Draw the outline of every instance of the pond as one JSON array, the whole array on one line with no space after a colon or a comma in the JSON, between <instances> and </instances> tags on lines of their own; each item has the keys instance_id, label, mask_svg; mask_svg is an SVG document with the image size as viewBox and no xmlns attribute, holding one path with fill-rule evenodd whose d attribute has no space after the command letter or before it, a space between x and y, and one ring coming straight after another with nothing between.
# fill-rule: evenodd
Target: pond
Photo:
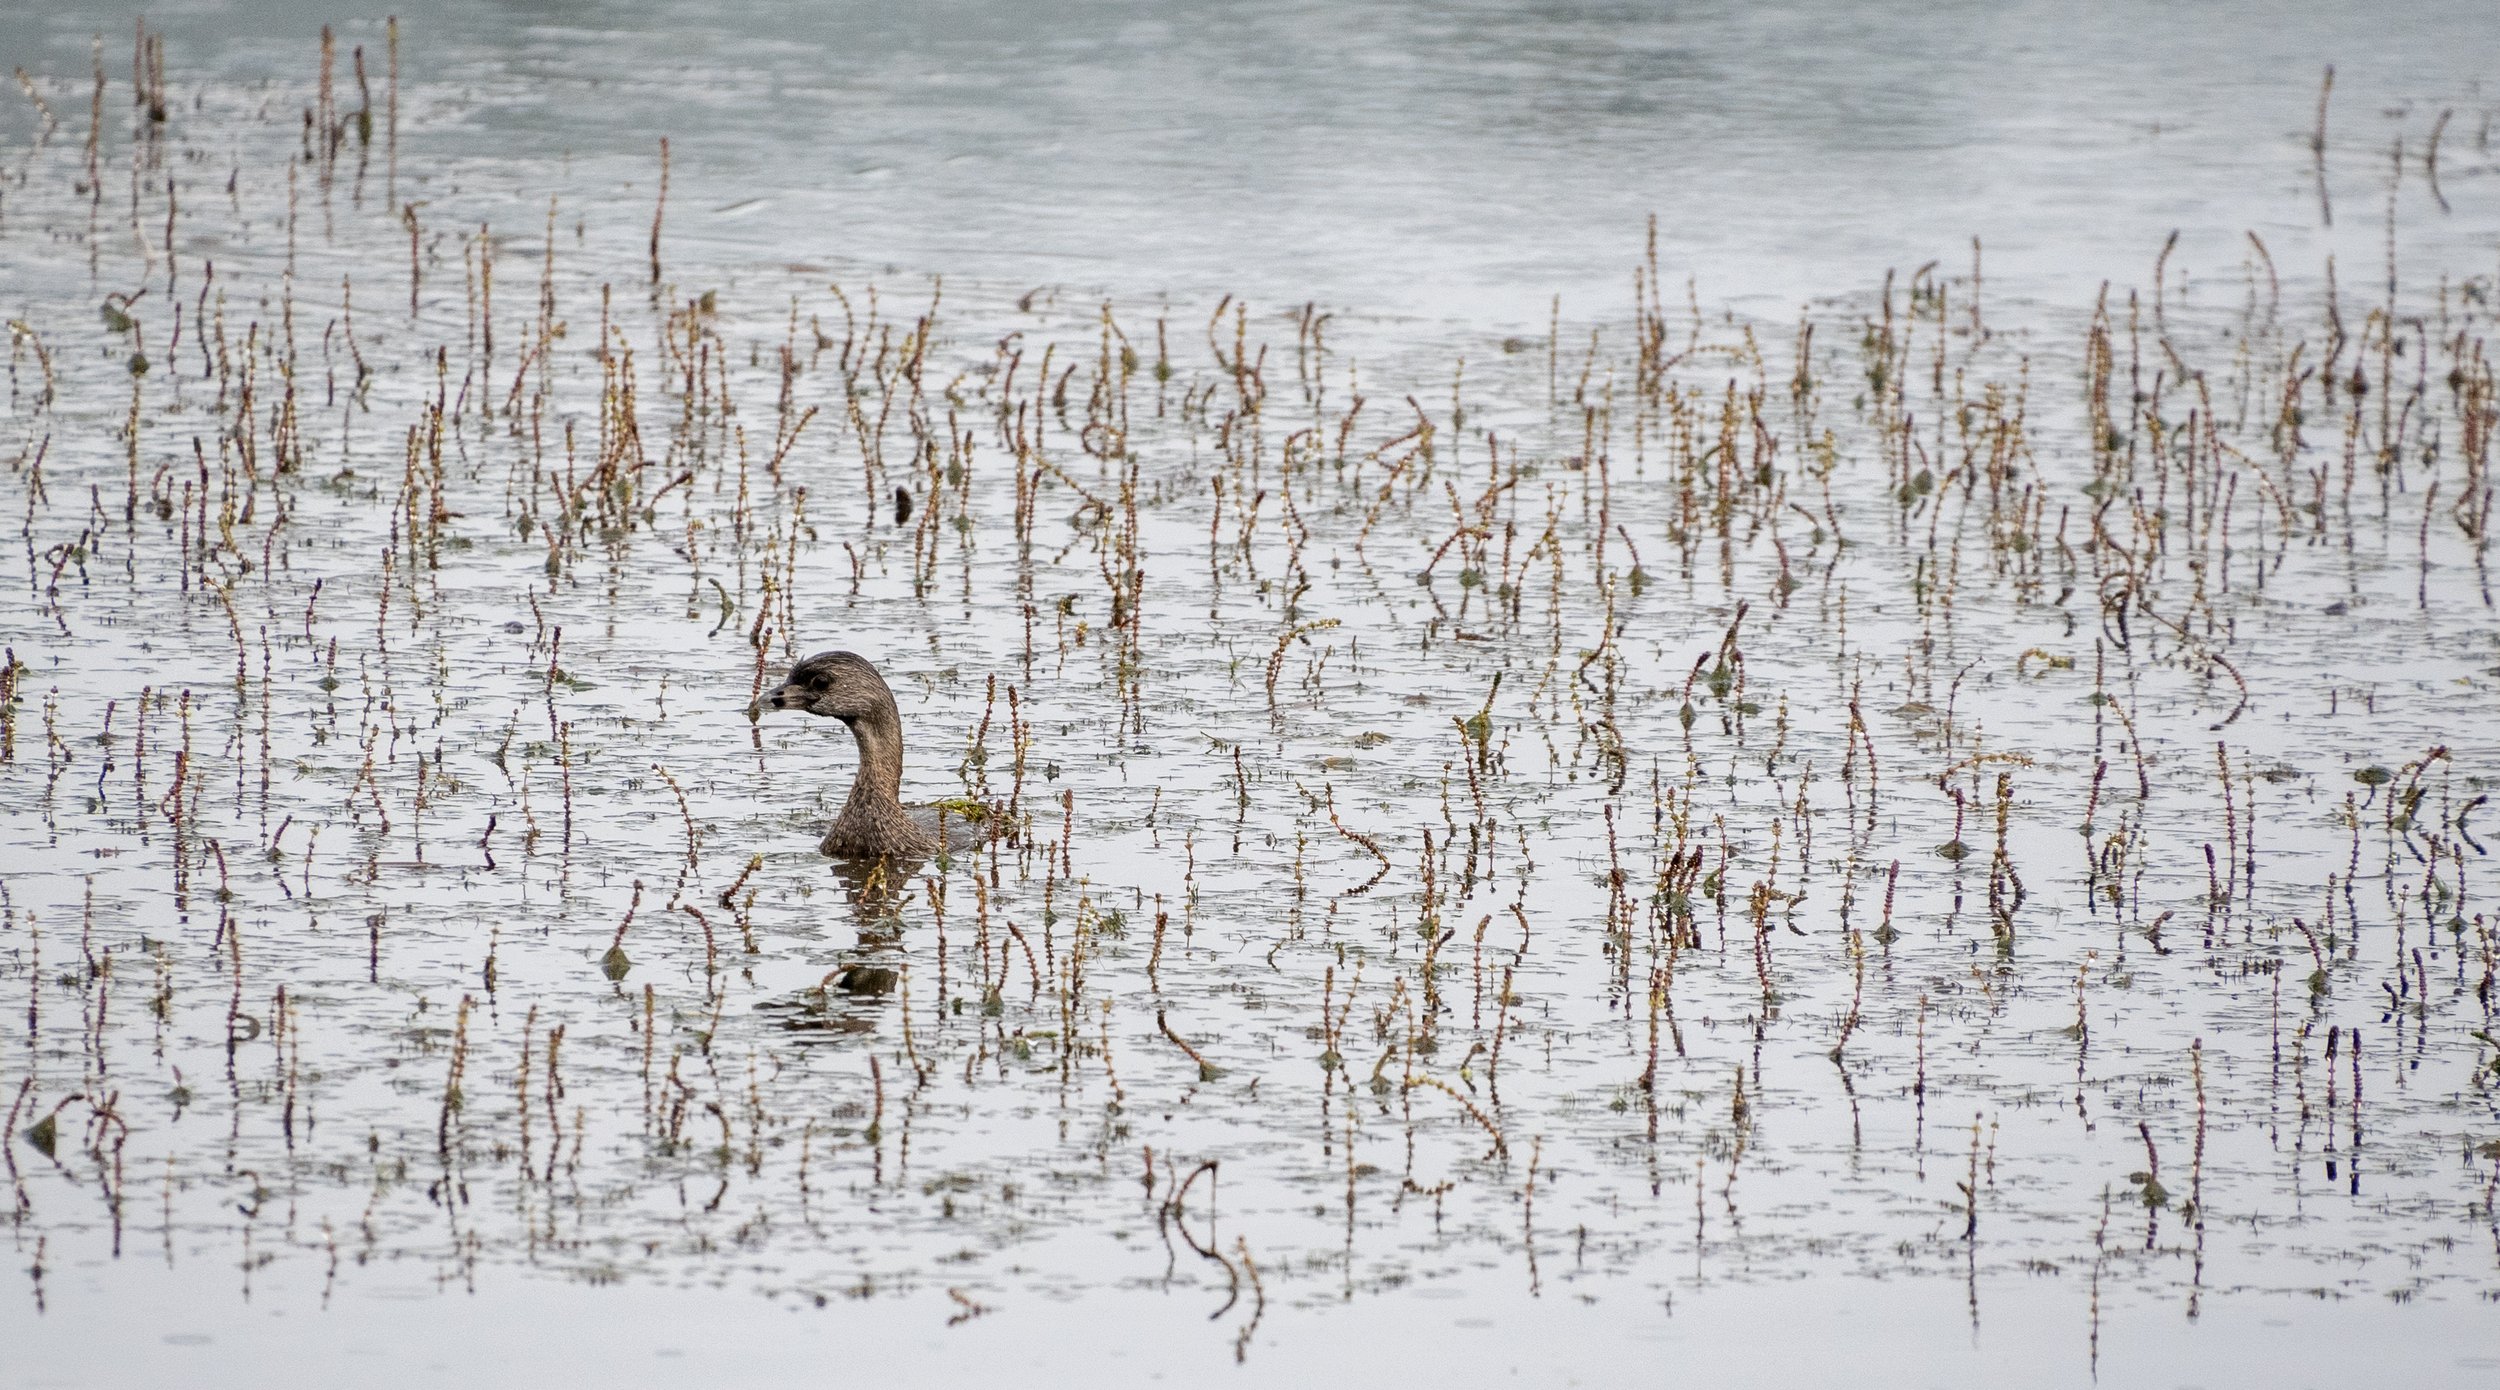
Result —
<instances>
[{"instance_id":1,"label":"pond","mask_svg":"<svg viewBox=\"0 0 2500 1390\"><path fill-rule=\"evenodd\" d=\"M0 267L12 352L0 501L25 568L0 611L0 964L12 1279L1 1302L9 1384L262 1383L276 1357L323 1379L757 1381L834 1357L908 1384L994 1367L1036 1383L1338 1374L1602 1384L1674 1366L1735 1381L2500 1380L2500 1036L2489 868L2500 651L2489 576L2500 206L2477 10L2383 34L2362 18L1623 9L883 10L436 5L387 21L248 8L145 20L106 7L0 19L23 79L0 125ZM984 822L981 847L871 867L819 854L859 760L842 724L762 702L798 658L836 648L873 660L900 707L904 795Z\"/></svg>"}]
</instances>

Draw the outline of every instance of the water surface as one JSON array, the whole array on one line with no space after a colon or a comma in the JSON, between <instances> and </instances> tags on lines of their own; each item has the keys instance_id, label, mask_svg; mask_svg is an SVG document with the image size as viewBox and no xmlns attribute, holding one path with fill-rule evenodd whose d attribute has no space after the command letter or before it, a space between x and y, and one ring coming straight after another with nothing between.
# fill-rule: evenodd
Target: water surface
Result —
<instances>
[{"instance_id":1,"label":"water surface","mask_svg":"<svg viewBox=\"0 0 2500 1390\"><path fill-rule=\"evenodd\" d=\"M376 24L341 23L328 108L306 19L284 10L168 15L164 128L141 117L115 47L91 166L84 34L127 14L4 21L57 128L11 107L0 239L13 348L5 494L26 576L0 613L9 659L0 988L27 1006L6 1050L14 1382L245 1381L283 1355L327 1378L750 1380L835 1358L908 1383L1008 1365L1039 1381L1389 1370L1611 1384L1671 1362L1736 1381L2198 1378L2487 1380L2496 1258L2495 925L2482 888L2500 662L2489 583L2494 183L2466 16L2362 34L2355 20L1761 13L720 12L445 7L403 16L396 132ZM839 645L884 667L912 737L906 791L993 805L1007 839L870 884L813 853L851 769L839 726L747 706L795 655ZM2322 202L2309 140L2322 62L2337 62ZM672 156L654 278L659 135Z\"/></svg>"}]
</instances>

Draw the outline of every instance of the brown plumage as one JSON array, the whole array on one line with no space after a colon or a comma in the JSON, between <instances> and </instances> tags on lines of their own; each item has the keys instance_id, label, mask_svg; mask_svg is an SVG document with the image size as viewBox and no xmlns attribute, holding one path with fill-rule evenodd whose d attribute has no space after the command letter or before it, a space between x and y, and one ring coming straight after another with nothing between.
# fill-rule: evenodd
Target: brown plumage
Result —
<instances>
[{"instance_id":1,"label":"brown plumage","mask_svg":"<svg viewBox=\"0 0 2500 1390\"><path fill-rule=\"evenodd\" d=\"M794 665L784 683L764 695L763 708L798 710L840 720L851 729L860 760L848 799L820 846L825 855L849 859L920 858L940 851L973 848L988 837L982 820L932 806L907 807L900 802L903 744L898 707L886 682L867 660L846 650L813 654Z\"/></svg>"}]
</instances>

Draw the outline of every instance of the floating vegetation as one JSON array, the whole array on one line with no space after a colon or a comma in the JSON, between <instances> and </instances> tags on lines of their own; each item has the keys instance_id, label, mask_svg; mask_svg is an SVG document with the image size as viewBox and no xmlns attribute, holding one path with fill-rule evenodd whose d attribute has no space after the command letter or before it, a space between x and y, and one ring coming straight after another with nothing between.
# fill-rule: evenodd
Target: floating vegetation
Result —
<instances>
[{"instance_id":1,"label":"floating vegetation","mask_svg":"<svg viewBox=\"0 0 2500 1390\"><path fill-rule=\"evenodd\" d=\"M405 150L395 27L386 64L323 39L315 87L167 103L143 46L135 108L99 65L82 141L83 79L25 79L58 122L4 172L10 375L0 506L19 534L25 581L0 614L0 987L24 1007L5 1054L9 1235L28 1310L74 1298L54 1270L152 1254L194 1281L379 1298L414 1266L448 1289L535 1272L603 1286L726 1282L796 1306L928 1294L927 1326L1012 1326L1019 1303L1154 1288L1221 1358L1253 1360L1337 1302L1396 1309L1422 1289L1571 1295L1656 1320L1678 1295L1823 1272L1943 1288L1954 1320L2049 1276L2079 1365L2099 1357L2104 1313L2302 1296L2472 1302L2500 1296L2500 1031L2483 826L2495 779L2492 276L2479 266L2281 267L2255 235L2230 265L2149 249L2146 285L2083 287L2080 311L1983 303L1979 247L1776 323L1702 311L1651 235L1621 314L1483 341L1294 304L1105 301L1076 291L732 263L678 247L665 141L633 197L531 158L451 176ZM768 679L834 645L872 656L905 706L905 794L1002 833L928 864L832 865L816 854L852 750L820 724L755 718Z\"/></svg>"}]
</instances>

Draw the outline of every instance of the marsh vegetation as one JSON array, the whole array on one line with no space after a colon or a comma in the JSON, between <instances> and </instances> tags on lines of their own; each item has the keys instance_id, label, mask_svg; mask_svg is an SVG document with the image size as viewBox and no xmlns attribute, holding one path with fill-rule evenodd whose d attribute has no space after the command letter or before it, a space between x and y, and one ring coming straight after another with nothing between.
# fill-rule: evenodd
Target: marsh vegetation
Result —
<instances>
[{"instance_id":1,"label":"marsh vegetation","mask_svg":"<svg viewBox=\"0 0 2500 1390\"><path fill-rule=\"evenodd\" d=\"M829 1317L891 1301L950 1336L1098 1295L1165 1311L1157 1355L1252 1364L1346 1312L1385 1347L1433 1337L1474 1298L1584 1304L1614 1334L1813 1276L1930 1291L1923 1333L1959 1346L2000 1297L2047 1309L2054 1375L2091 1375L2120 1316L2168 1327L2386 1301L2467 1350L2500 1290L2500 928L2487 891L2500 641L2491 592L2494 265L2404 260L2406 220L2490 195L2489 110L2418 111L2390 152L2334 145L2339 217L2385 224L2379 260L2284 264L2261 235L2145 248L2141 283L2079 284L2065 303L1997 303L1980 242L1772 318L1714 308L1671 246L1625 228L1622 302L1497 335L1203 289L1155 298L680 252L686 152L656 141L631 188L533 150L455 163L419 151L396 27L320 43L300 84L169 83L157 41L89 73L23 74L28 132L0 161L11 362L0 499L20 565L0 614L0 988L7 996L9 1327L101 1302L142 1263L187 1297L323 1310L420 1289L454 1300L564 1280L600 1296L713 1286ZM836 646L877 661L913 734L904 798L1004 817L983 847L877 870L819 856L852 766L840 729L757 709L796 657Z\"/></svg>"}]
</instances>

